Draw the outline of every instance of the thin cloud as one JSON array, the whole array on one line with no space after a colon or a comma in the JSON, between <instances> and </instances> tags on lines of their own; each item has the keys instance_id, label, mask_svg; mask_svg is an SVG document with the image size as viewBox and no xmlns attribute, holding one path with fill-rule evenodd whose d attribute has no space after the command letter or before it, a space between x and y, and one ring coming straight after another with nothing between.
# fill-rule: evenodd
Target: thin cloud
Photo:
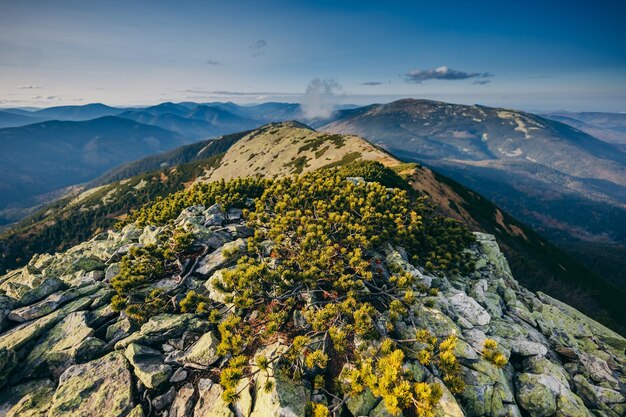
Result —
<instances>
[{"instance_id":1,"label":"thin cloud","mask_svg":"<svg viewBox=\"0 0 626 417\"><path fill-rule=\"evenodd\" d=\"M382 82L378 81L367 81L369 82L365 82L361 83L361 85L368 86L377 86L382 84Z\"/></svg>"},{"instance_id":2,"label":"thin cloud","mask_svg":"<svg viewBox=\"0 0 626 417\"><path fill-rule=\"evenodd\" d=\"M220 65L220 62L216 60L209 59L204 62L207 65Z\"/></svg>"},{"instance_id":3,"label":"thin cloud","mask_svg":"<svg viewBox=\"0 0 626 417\"><path fill-rule=\"evenodd\" d=\"M484 78L493 77L493 74L487 72L479 73L474 72L474 73L458 70L451 69L446 66L441 66L437 68L425 70L417 69L412 70L404 74L405 81L411 83L421 83L428 80L461 80L475 78Z\"/></svg>"},{"instance_id":4,"label":"thin cloud","mask_svg":"<svg viewBox=\"0 0 626 417\"><path fill-rule=\"evenodd\" d=\"M30 90L35 89L43 89L43 87L42 86L30 85L26 85L22 86L19 86L18 89L26 89Z\"/></svg>"},{"instance_id":5,"label":"thin cloud","mask_svg":"<svg viewBox=\"0 0 626 417\"><path fill-rule=\"evenodd\" d=\"M253 55L251 56L256 57L264 55L263 50L267 45L267 42L263 39L259 39L261 40L258 40L253 44L248 47L252 51Z\"/></svg>"},{"instance_id":6,"label":"thin cloud","mask_svg":"<svg viewBox=\"0 0 626 417\"><path fill-rule=\"evenodd\" d=\"M480 79L482 80L477 80L473 81L472 85L485 85L491 82L491 80L490 80Z\"/></svg>"}]
</instances>

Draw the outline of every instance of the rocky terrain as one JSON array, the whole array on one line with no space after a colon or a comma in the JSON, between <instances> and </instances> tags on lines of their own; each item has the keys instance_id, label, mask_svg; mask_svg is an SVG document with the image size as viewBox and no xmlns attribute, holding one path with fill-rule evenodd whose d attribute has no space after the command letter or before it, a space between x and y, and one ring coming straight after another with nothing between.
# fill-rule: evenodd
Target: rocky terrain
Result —
<instances>
[{"instance_id":1,"label":"rocky terrain","mask_svg":"<svg viewBox=\"0 0 626 417\"><path fill-rule=\"evenodd\" d=\"M165 274L149 286L167 291L194 290L225 307L228 302L214 284L246 249L246 241L255 232L242 221L242 211L215 206L192 206L181 211L171 226L137 226L134 222L117 231L107 231L60 254L35 256L26 266L0 277L0 416L222 416L226 417L309 416L311 403L331 405L343 416L389 416L385 403L366 389L358 395L332 393L315 386L307 377L295 382L277 373L258 373L242 382L236 401L226 404L217 374L228 358L218 354L220 333L202 312L157 314L140 324L111 307L111 280L119 273L122 257L134 248L152 244L170 227L181 227L205 250L195 252L186 262L183 274ZM468 252L475 264L474 273L431 275L424 272L423 265L410 264L402 247L382 244L378 267L382 275L408 274L416 279L416 288L437 288L426 302L415 302L390 331L400 339L413 340L416 328L425 329L438 338L457 336L454 354L458 360L464 388L453 396L440 381L443 377L436 367L423 365L409 351L404 371L415 380L439 384L443 390L433 415L441 416L618 416L626 414L626 339L544 293L531 293L516 282L493 236L479 233ZM485 358L486 340L494 340L507 362L500 368ZM356 348L377 349L377 342L355 339ZM263 349L281 352L283 342L280 338ZM291 319L294 326L307 326L296 313Z\"/></svg>"}]
</instances>

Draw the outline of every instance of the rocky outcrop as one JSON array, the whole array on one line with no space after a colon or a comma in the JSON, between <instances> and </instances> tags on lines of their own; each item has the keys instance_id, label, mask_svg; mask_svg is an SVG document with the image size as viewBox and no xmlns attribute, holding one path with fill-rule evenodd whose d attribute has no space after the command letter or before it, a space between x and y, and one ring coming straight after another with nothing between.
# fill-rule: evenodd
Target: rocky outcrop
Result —
<instances>
[{"instance_id":1,"label":"rocky outcrop","mask_svg":"<svg viewBox=\"0 0 626 417\"><path fill-rule=\"evenodd\" d=\"M144 244L158 238L159 230L149 226L141 230L131 225L119 231L107 232L62 254L36 256L26 267L0 278L0 404L0 416L189 416L257 417L274 416L305 416L309 401L339 404L346 416L389 416L382 400L368 391L343 399L331 398L305 381L296 382L279 374L256 373L251 380L243 379L238 388L239 397L231 404L224 403L217 370L226 361L218 355L219 332L204 316L193 314L158 314L140 326L108 306L111 294L107 278L131 246ZM446 388L436 411L436 416L572 416L626 416L626 339L561 302L541 293L534 294L517 284L493 236L476 233L477 245L471 250L478 269L467 276L430 276L407 260L403 248L383 248L384 269L403 270L418 278L423 285L440 289L428 297L429 303L416 303L394 330L411 338L416 327L425 328L438 337L457 335L456 353L466 389L453 396ZM184 285L223 303L212 284L245 248L245 237L250 235L238 212L222 212L218 205L207 209L198 206L186 209L178 220L209 248L197 263L201 270L192 272ZM502 369L495 366L481 354L487 339L495 340L508 362ZM411 358L411 371L418 381L442 381L443 375ZM371 342L356 339L357 348L376 349ZM286 349L279 342L265 349ZM295 326L303 318L294 317Z\"/></svg>"}]
</instances>

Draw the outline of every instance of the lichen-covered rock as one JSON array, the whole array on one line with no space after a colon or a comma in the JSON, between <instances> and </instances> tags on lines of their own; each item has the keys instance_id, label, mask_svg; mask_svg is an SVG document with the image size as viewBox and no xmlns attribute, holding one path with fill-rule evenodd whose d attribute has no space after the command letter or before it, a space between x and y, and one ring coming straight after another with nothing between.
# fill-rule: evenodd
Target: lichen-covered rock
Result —
<instances>
[{"instance_id":1,"label":"lichen-covered rock","mask_svg":"<svg viewBox=\"0 0 626 417\"><path fill-rule=\"evenodd\" d=\"M264 372L259 372L256 377L255 382L255 401L253 410L250 417L263 417L267 416L286 417L305 417L307 404L309 400L309 391L300 383L289 379L279 374L274 377ZM285 346L276 343L267 347L257 354L269 357L275 352L280 352L285 350ZM265 387L269 380L272 389L268 392ZM272 365L269 370L273 370Z\"/></svg>"},{"instance_id":2,"label":"lichen-covered rock","mask_svg":"<svg viewBox=\"0 0 626 417\"><path fill-rule=\"evenodd\" d=\"M213 332L208 332L203 335L187 352L182 359L185 366L188 367L200 369L206 369L213 364L219 359L219 355L217 353L217 347L219 343Z\"/></svg>"},{"instance_id":3,"label":"lichen-covered rock","mask_svg":"<svg viewBox=\"0 0 626 417\"><path fill-rule=\"evenodd\" d=\"M207 255L201 260L195 272L202 275L207 276L224 267L227 263L232 262L238 258L247 247L246 240L241 238L234 241L226 243L222 247Z\"/></svg>"},{"instance_id":4,"label":"lichen-covered rock","mask_svg":"<svg viewBox=\"0 0 626 417\"><path fill-rule=\"evenodd\" d=\"M96 339L100 343L91 341L94 331L89 325L89 313L83 311L70 314L55 326L41 339L37 343L35 347L25 359L24 365L17 374L20 377L29 377L40 374L51 374L57 377L66 369L78 361L85 361L91 359L103 347L104 343Z\"/></svg>"},{"instance_id":5,"label":"lichen-covered rock","mask_svg":"<svg viewBox=\"0 0 626 417\"><path fill-rule=\"evenodd\" d=\"M93 302L90 298L86 297L71 302L59 309L47 315L33 321L22 324L0 335L0 349L5 348L12 350L17 350L40 336L54 325L72 312L84 309Z\"/></svg>"},{"instance_id":6,"label":"lichen-covered rock","mask_svg":"<svg viewBox=\"0 0 626 417\"><path fill-rule=\"evenodd\" d=\"M125 356L133 367L135 375L147 388L155 388L168 380L172 373L172 368L164 363L164 357L160 352L150 348L132 343L125 349Z\"/></svg>"},{"instance_id":7,"label":"lichen-covered rock","mask_svg":"<svg viewBox=\"0 0 626 417\"><path fill-rule=\"evenodd\" d=\"M463 292L459 292L449 297L448 300L453 310L460 316L464 318L473 325L482 326L489 324L491 317L487 311L475 300Z\"/></svg>"},{"instance_id":8,"label":"lichen-covered rock","mask_svg":"<svg viewBox=\"0 0 626 417\"><path fill-rule=\"evenodd\" d=\"M121 354L114 352L99 359L83 364L75 365L69 368L61 375L58 387L52 399L49 417L124 417L134 408L132 392L132 379L125 359Z\"/></svg>"},{"instance_id":9,"label":"lichen-covered rock","mask_svg":"<svg viewBox=\"0 0 626 417\"><path fill-rule=\"evenodd\" d=\"M174 338L180 337L186 331L202 332L207 331L209 327L209 323L204 320L200 320L192 314L162 314L150 318L149 321L141 326L140 330L121 340L115 344L116 349L121 349L133 343L148 345L153 345Z\"/></svg>"},{"instance_id":10,"label":"lichen-covered rock","mask_svg":"<svg viewBox=\"0 0 626 417\"><path fill-rule=\"evenodd\" d=\"M45 379L33 380L2 391L0 395L0 416L5 417L42 417L47 415L50 407L50 401L55 390L56 386L51 380Z\"/></svg>"},{"instance_id":11,"label":"lichen-covered rock","mask_svg":"<svg viewBox=\"0 0 626 417\"><path fill-rule=\"evenodd\" d=\"M213 417L234 417L234 413L229 408L222 398L223 388L218 384L213 382L209 379L201 379L198 383L198 399L194 411L194 416ZM274 414L267 414L268 416Z\"/></svg>"},{"instance_id":12,"label":"lichen-covered rock","mask_svg":"<svg viewBox=\"0 0 626 417\"><path fill-rule=\"evenodd\" d=\"M43 300L33 304L16 309L10 312L8 318L13 321L20 322L29 321L47 314L55 310L61 305L67 302L80 297L91 294L97 291L100 287L99 285L95 284L83 287L74 288L61 292L54 293Z\"/></svg>"}]
</instances>

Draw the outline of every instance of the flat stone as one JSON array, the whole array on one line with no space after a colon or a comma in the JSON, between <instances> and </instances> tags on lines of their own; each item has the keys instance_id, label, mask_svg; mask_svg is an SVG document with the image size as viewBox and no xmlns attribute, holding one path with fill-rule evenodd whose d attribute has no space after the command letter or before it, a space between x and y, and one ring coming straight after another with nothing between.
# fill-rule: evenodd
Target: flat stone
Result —
<instances>
[{"instance_id":1,"label":"flat stone","mask_svg":"<svg viewBox=\"0 0 626 417\"><path fill-rule=\"evenodd\" d=\"M142 325L140 330L123 339L116 343L115 348L118 349L126 348L129 344L134 343L149 345L154 345L175 338L181 337L184 331L205 332L210 326L206 320L201 320L192 314L161 314L150 318L150 320Z\"/></svg>"},{"instance_id":2,"label":"flat stone","mask_svg":"<svg viewBox=\"0 0 626 417\"><path fill-rule=\"evenodd\" d=\"M176 389L172 386L167 392L159 396L155 397L152 401L153 406L159 411L164 409L170 405L174 400L176 396Z\"/></svg>"},{"instance_id":3,"label":"flat stone","mask_svg":"<svg viewBox=\"0 0 626 417\"><path fill-rule=\"evenodd\" d=\"M90 339L94 331L89 325L90 313L82 311L71 313L49 331L37 344L24 361L24 365L17 374L20 378L29 377L40 374L51 374L56 377L79 360L91 360L105 344L101 341L94 343Z\"/></svg>"},{"instance_id":4,"label":"flat stone","mask_svg":"<svg viewBox=\"0 0 626 417\"><path fill-rule=\"evenodd\" d=\"M168 380L172 372L171 366L165 364L163 355L159 351L133 343L125 349L125 356L134 368L134 372L138 379L148 388L155 388Z\"/></svg>"},{"instance_id":5,"label":"flat stone","mask_svg":"<svg viewBox=\"0 0 626 417\"><path fill-rule=\"evenodd\" d=\"M48 417L125 417L134 407L132 389L132 379L125 359L121 354L114 352L99 359L83 364L71 366L61 375L58 387L53 397Z\"/></svg>"},{"instance_id":6,"label":"flat stone","mask_svg":"<svg viewBox=\"0 0 626 417\"><path fill-rule=\"evenodd\" d=\"M475 300L463 292L459 292L449 298L448 301L457 314L467 319L471 324L481 326L487 325L491 321L491 317L487 311Z\"/></svg>"},{"instance_id":7,"label":"flat stone","mask_svg":"<svg viewBox=\"0 0 626 417\"><path fill-rule=\"evenodd\" d=\"M509 343L511 348L511 352L523 356L536 356L534 355L545 356L547 353L547 348L542 344L535 342L524 340L510 340Z\"/></svg>"},{"instance_id":8,"label":"flat stone","mask_svg":"<svg viewBox=\"0 0 626 417\"><path fill-rule=\"evenodd\" d=\"M76 298L91 294L97 291L101 287L98 285L92 285L78 288L71 288L68 290L61 292L54 293L43 300L36 303L13 310L8 317L11 321L22 322L29 321L41 317L50 313L55 310L61 305Z\"/></svg>"}]
</instances>

